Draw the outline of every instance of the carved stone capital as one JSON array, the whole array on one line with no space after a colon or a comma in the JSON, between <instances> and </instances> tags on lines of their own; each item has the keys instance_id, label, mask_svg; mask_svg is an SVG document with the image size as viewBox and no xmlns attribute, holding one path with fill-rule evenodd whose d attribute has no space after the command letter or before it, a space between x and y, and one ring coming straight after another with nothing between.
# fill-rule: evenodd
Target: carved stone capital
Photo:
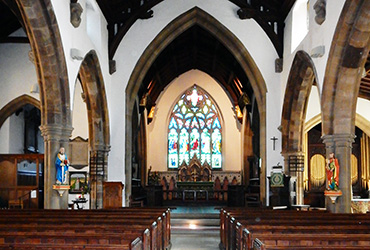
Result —
<instances>
[{"instance_id":1,"label":"carved stone capital","mask_svg":"<svg viewBox=\"0 0 370 250\"><path fill-rule=\"evenodd\" d=\"M326 135L322 136L322 137L323 142L326 146L327 151L329 151L328 153L334 152L334 147L347 147L351 148L354 141L355 135L351 134L336 134L332 135Z\"/></svg>"},{"instance_id":2,"label":"carved stone capital","mask_svg":"<svg viewBox=\"0 0 370 250\"><path fill-rule=\"evenodd\" d=\"M326 20L326 0L317 0L313 7L313 10L314 8L316 14L315 19L316 23L320 25Z\"/></svg>"},{"instance_id":3,"label":"carved stone capital","mask_svg":"<svg viewBox=\"0 0 370 250\"><path fill-rule=\"evenodd\" d=\"M81 5L77 2L75 3L71 2L73 3L70 3L70 21L74 28L75 26L75 28L79 27L79 26L81 22L81 15L83 11L83 9Z\"/></svg>"},{"instance_id":4,"label":"carved stone capital","mask_svg":"<svg viewBox=\"0 0 370 250\"><path fill-rule=\"evenodd\" d=\"M71 135L73 128L71 127L67 127L57 124L48 124L46 125L42 125L39 127L42 135L46 141L67 140Z\"/></svg>"}]
</instances>

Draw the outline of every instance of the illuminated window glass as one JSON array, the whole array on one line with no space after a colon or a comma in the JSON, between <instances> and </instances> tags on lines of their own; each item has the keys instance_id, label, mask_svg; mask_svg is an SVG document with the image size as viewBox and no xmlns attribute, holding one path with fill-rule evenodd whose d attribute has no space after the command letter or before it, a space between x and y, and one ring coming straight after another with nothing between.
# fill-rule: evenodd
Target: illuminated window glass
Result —
<instances>
[{"instance_id":1,"label":"illuminated window glass","mask_svg":"<svg viewBox=\"0 0 370 250\"><path fill-rule=\"evenodd\" d=\"M219 113L216 106L210 98L208 94L195 85L181 96L180 99L174 107L171 114L168 129L168 168L178 168L184 161L187 165L193 157L199 160L202 165L206 163L216 170L222 168L222 129L219 117Z\"/></svg>"}]
</instances>

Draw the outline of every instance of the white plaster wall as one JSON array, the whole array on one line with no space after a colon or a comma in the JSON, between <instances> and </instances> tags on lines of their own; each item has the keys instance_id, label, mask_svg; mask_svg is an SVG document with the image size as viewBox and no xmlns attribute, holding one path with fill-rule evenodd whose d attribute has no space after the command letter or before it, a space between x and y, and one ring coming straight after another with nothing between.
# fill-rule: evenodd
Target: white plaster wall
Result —
<instances>
[{"instance_id":1,"label":"white plaster wall","mask_svg":"<svg viewBox=\"0 0 370 250\"><path fill-rule=\"evenodd\" d=\"M110 108L111 117L111 133L115 135L111 140L112 150L110 154L109 163L117 167L107 175L109 179L124 174L119 168L124 166L124 159L122 159L125 149L124 145L125 133L124 134L125 120L124 116L125 108L125 89L134 68L137 62L145 49L166 25L180 15L196 6L207 12L229 29L244 45L255 61L262 74L267 86L268 91L272 94L267 95L267 135L266 140L267 146L267 161L266 166L269 168L282 160L279 147L273 152L269 137L276 136L281 140L281 135L277 132L277 128L280 124L281 114L281 105L280 74L276 74L274 70L274 61L278 56L272 44L262 29L253 19L247 20L240 20L237 14L238 7L229 1L225 0L202 0L204 1L190 0L185 1L179 0L166 0L152 8L155 14L153 18L146 20L138 20L130 29L123 39L114 57L117 63L117 71L112 77L112 88L109 99L112 104Z\"/></svg>"},{"instance_id":2,"label":"white plaster wall","mask_svg":"<svg viewBox=\"0 0 370 250\"><path fill-rule=\"evenodd\" d=\"M70 52L72 48L78 49L83 57L91 50L95 50L99 60L105 84L109 86L110 78L108 67L108 38L107 23L103 15L96 2L92 0L81 0L77 2L82 6L83 10L79 27L74 28L70 22L70 1L51 0L57 20L66 61L68 76L70 91L70 96L73 96L76 78L82 61L72 59ZM73 98L71 98L71 108L73 105ZM87 24L91 25L87 29ZM87 17L90 20L87 22Z\"/></svg>"},{"instance_id":3,"label":"white plaster wall","mask_svg":"<svg viewBox=\"0 0 370 250\"><path fill-rule=\"evenodd\" d=\"M309 121L311 119L321 113L320 102L319 91L317 87L318 86L312 86L308 102L306 116L305 122Z\"/></svg>"},{"instance_id":4,"label":"white plaster wall","mask_svg":"<svg viewBox=\"0 0 370 250\"><path fill-rule=\"evenodd\" d=\"M326 9L326 19L323 24L319 25L314 21L315 13L313 7L317 0L309 0L309 30L307 35L296 49L291 54L291 39L292 35L291 31L292 27L292 11L290 12L285 21L284 38L284 64L283 71L281 75L281 86L284 91L282 93L284 94L291 66L295 55L297 51L302 50L311 55L311 50L318 46L325 45L325 54L321 57L312 59L316 68L317 76L316 80L319 87L319 91L321 92L327 61L333 37L339 17L345 2L345 0L327 0Z\"/></svg>"},{"instance_id":5,"label":"white plaster wall","mask_svg":"<svg viewBox=\"0 0 370 250\"><path fill-rule=\"evenodd\" d=\"M80 82L81 81L77 80L76 85L74 89L73 101L72 118L72 125L74 129L73 129L71 138L75 138L75 137L79 136L85 139L88 139L89 128L88 127L88 120L86 103L83 100L81 95L83 91L82 92L82 87Z\"/></svg>"},{"instance_id":6,"label":"white plaster wall","mask_svg":"<svg viewBox=\"0 0 370 250\"><path fill-rule=\"evenodd\" d=\"M3 124L0 128L0 141L1 139L0 148L0 154L8 154L9 152L9 117Z\"/></svg>"},{"instance_id":7,"label":"white plaster wall","mask_svg":"<svg viewBox=\"0 0 370 250\"><path fill-rule=\"evenodd\" d=\"M0 148L0 154L23 154L24 144L24 125L25 127L24 120L24 113L22 112L17 116L13 114L7 118L3 125L0 129L0 141L1 139Z\"/></svg>"},{"instance_id":8,"label":"white plaster wall","mask_svg":"<svg viewBox=\"0 0 370 250\"><path fill-rule=\"evenodd\" d=\"M25 127L24 116L24 112L20 112L18 116L14 114L12 115L8 118L9 122L9 152L7 153L14 154L23 154L24 152L24 135Z\"/></svg>"},{"instance_id":9,"label":"white plaster wall","mask_svg":"<svg viewBox=\"0 0 370 250\"><path fill-rule=\"evenodd\" d=\"M357 101L356 113L359 114L369 121L370 121L370 101L367 100L362 98L358 98Z\"/></svg>"},{"instance_id":10,"label":"white plaster wall","mask_svg":"<svg viewBox=\"0 0 370 250\"><path fill-rule=\"evenodd\" d=\"M29 44L18 44L0 43L0 84L1 88L0 103L0 109L14 99L24 94L27 94L39 100L39 94L31 93L30 94L31 86L38 83L35 67L33 63L29 59L28 53L31 49ZM19 29L19 30L15 32L10 36L26 36L23 30Z\"/></svg>"},{"instance_id":11,"label":"white plaster wall","mask_svg":"<svg viewBox=\"0 0 370 250\"><path fill-rule=\"evenodd\" d=\"M191 70L181 75L172 82L162 93L156 103L156 109L153 120L147 127L148 133L148 156L147 161L148 167L151 166L153 171L167 171L167 138L169 119L173 106L184 92L195 84L202 88L209 93L220 109L222 120L222 144L223 170L230 171L241 171L241 142L240 125L235 116L232 103L220 85L211 77L205 73L198 70Z\"/></svg>"}]
</instances>

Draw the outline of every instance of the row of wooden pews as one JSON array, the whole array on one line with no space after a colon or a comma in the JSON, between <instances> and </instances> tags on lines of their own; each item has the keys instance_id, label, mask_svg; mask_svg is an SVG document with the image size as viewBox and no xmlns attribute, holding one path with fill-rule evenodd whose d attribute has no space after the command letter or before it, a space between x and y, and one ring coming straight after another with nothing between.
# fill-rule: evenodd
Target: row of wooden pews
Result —
<instances>
[{"instance_id":1,"label":"row of wooden pews","mask_svg":"<svg viewBox=\"0 0 370 250\"><path fill-rule=\"evenodd\" d=\"M170 210L162 208L121 208L112 210L0 210L0 249L25 249L29 250L34 249L83 249L134 250L165 250L171 248L170 231Z\"/></svg>"},{"instance_id":2,"label":"row of wooden pews","mask_svg":"<svg viewBox=\"0 0 370 250\"><path fill-rule=\"evenodd\" d=\"M258 250L307 249L334 249L343 250L370 249L370 215L366 214L335 214L325 211L298 211L257 209L245 208L229 208L226 210L221 208L220 221L220 248L228 250L247 250L251 249Z\"/></svg>"}]
</instances>

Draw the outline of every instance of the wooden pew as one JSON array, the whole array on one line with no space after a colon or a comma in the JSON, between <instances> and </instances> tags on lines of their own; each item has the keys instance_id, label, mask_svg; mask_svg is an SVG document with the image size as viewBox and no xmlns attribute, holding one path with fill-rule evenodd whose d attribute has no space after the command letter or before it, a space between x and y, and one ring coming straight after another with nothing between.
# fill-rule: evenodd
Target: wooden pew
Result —
<instances>
[{"instance_id":1,"label":"wooden pew","mask_svg":"<svg viewBox=\"0 0 370 250\"><path fill-rule=\"evenodd\" d=\"M35 217L35 213L39 214L36 217L39 222L41 220L38 218L48 218L46 219L40 219L44 221L50 219L50 217L53 217L53 213L57 213L60 219L61 218L71 219L71 217L77 216L79 222L82 222L82 217L87 215L89 218L87 223L90 223L97 218L102 220L104 217L104 222L108 223L107 219L108 215L110 219L124 219L128 222L127 218L137 221L136 214L141 218L152 218L156 216L161 216L157 220L158 228L158 235L155 236L158 242L156 243L162 248L170 248L171 243L170 240L170 210L168 209L166 210L162 208L134 208L136 209L128 208L119 208L121 209L107 210L99 210L98 214L93 210L85 210L81 211L75 210L73 211L69 210L65 212L67 213L60 214L59 210L41 210L23 211L19 211L18 219L20 216L27 217L31 212ZM81 217L81 212L83 215ZM121 213L124 211L124 214Z\"/></svg>"},{"instance_id":2,"label":"wooden pew","mask_svg":"<svg viewBox=\"0 0 370 250\"><path fill-rule=\"evenodd\" d=\"M111 239L118 241L123 245L120 249L138 249L153 250L169 248L170 242L170 237L169 210L159 209L137 209L133 210L127 209L120 209L120 211L110 210L98 210L93 211L89 210L77 211L46 210L20 211L13 212L7 211L0 211L0 234L4 237L9 240L11 236L21 239L26 236L30 238L31 235L40 237L39 239L46 239L50 240L54 239L63 240L57 236L62 234L68 238L78 238L87 246L93 245L93 240L85 241L86 237L101 239L101 244L106 244L107 236ZM0 247L4 246L1 243L19 245L18 243L6 243L5 240L0 240ZM106 249L114 249L114 242L110 242L112 246ZM8 227L10 231L2 230L3 227ZM92 235L102 235L98 237ZM78 243L77 248L81 246ZM130 237L131 240L125 239Z\"/></svg>"},{"instance_id":3,"label":"wooden pew","mask_svg":"<svg viewBox=\"0 0 370 250\"><path fill-rule=\"evenodd\" d=\"M293 234L291 237L310 234L317 235L317 234L326 236L337 235L347 235L349 239L348 241L354 244L358 243L367 245L367 241L366 237L370 237L368 233L370 228L370 217L365 215L342 214L338 215L320 211L316 212L272 211L249 211L245 209L230 209L230 211L221 210L220 218L221 222L220 230L221 246L226 249L251 249L252 245L252 240L260 235L271 237L282 238L281 235ZM294 242L293 238L286 236L288 240ZM331 225L335 225L335 233ZM353 232L356 230L355 235ZM261 236L262 239L266 239ZM276 245L275 247L281 247Z\"/></svg>"}]
</instances>

